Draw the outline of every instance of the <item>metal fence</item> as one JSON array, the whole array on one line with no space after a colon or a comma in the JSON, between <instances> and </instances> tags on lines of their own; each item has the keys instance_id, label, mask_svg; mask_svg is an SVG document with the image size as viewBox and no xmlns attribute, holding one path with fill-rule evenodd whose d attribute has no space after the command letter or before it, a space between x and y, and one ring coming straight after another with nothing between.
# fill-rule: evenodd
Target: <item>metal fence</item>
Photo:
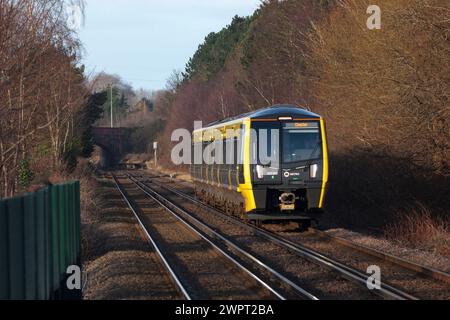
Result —
<instances>
[{"instance_id":1,"label":"metal fence","mask_svg":"<svg viewBox=\"0 0 450 320\"><path fill-rule=\"evenodd\" d=\"M66 273L68 267L72 265L80 265L81 242L80 231L80 187L79 182L71 182L65 184L50 186L35 193L0 201L0 300L43 300L64 298Z\"/></svg>"}]
</instances>

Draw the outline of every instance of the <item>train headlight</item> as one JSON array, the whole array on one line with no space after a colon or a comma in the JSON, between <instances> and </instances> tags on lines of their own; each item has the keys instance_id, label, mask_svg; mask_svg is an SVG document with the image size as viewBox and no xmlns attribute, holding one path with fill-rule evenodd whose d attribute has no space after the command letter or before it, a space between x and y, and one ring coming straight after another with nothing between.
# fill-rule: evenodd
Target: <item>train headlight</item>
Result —
<instances>
[{"instance_id":1,"label":"train headlight","mask_svg":"<svg viewBox=\"0 0 450 320\"><path fill-rule=\"evenodd\" d=\"M264 177L264 167L260 165L257 165L256 168L257 175L258 179L263 179Z\"/></svg>"},{"instance_id":2,"label":"train headlight","mask_svg":"<svg viewBox=\"0 0 450 320\"><path fill-rule=\"evenodd\" d=\"M316 163L315 165L311 165L310 168L310 178L312 179L316 179L317 177L319 167Z\"/></svg>"}]
</instances>

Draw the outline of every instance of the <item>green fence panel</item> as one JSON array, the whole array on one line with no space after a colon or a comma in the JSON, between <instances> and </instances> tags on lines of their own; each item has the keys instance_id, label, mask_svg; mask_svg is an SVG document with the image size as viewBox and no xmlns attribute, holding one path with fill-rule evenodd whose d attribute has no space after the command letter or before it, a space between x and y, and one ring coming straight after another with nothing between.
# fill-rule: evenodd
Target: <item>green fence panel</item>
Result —
<instances>
[{"instance_id":1,"label":"green fence panel","mask_svg":"<svg viewBox=\"0 0 450 320\"><path fill-rule=\"evenodd\" d=\"M80 189L79 182L72 182L67 184L52 186L34 193L11 199L0 200L0 300L10 299L15 300L46 300L52 298L64 298L66 288L59 287L66 278L67 266L79 264L81 252L80 215Z\"/></svg>"},{"instance_id":2,"label":"green fence panel","mask_svg":"<svg viewBox=\"0 0 450 320\"><path fill-rule=\"evenodd\" d=\"M76 180L75 185L75 221L76 219L75 228L75 237L76 241L75 242L77 263L81 265L81 211L80 190L80 182Z\"/></svg>"},{"instance_id":3,"label":"green fence panel","mask_svg":"<svg viewBox=\"0 0 450 320\"><path fill-rule=\"evenodd\" d=\"M60 280L64 276L65 272L66 260L65 254L66 250L66 232L65 228L66 218L66 195L65 197L66 189L66 185L62 185L58 186L59 190L58 196L59 202L59 210L58 214L59 216L59 235L60 239L59 254L60 258L59 263Z\"/></svg>"},{"instance_id":4,"label":"green fence panel","mask_svg":"<svg viewBox=\"0 0 450 320\"><path fill-rule=\"evenodd\" d=\"M76 196L78 188L77 187L77 182L75 182L72 186L72 194L73 204L72 208L73 212L72 211L73 227L73 242L72 246L73 254L73 264L79 264L78 247L77 243L79 243L79 239L77 235L81 233L78 227L77 211L77 207L76 203L77 199L77 196Z\"/></svg>"},{"instance_id":5,"label":"green fence panel","mask_svg":"<svg viewBox=\"0 0 450 320\"><path fill-rule=\"evenodd\" d=\"M36 227L35 204L35 194L30 194L23 197L24 211L24 250L25 284L25 298L28 300L36 299L37 283L37 265L36 242Z\"/></svg>"},{"instance_id":6,"label":"green fence panel","mask_svg":"<svg viewBox=\"0 0 450 320\"><path fill-rule=\"evenodd\" d=\"M12 198L7 203L8 221L9 249L9 263L10 299L15 300L21 300L25 299L25 280L24 273L25 275L24 256L24 223L23 198Z\"/></svg>"},{"instance_id":7,"label":"green fence panel","mask_svg":"<svg viewBox=\"0 0 450 320\"><path fill-rule=\"evenodd\" d=\"M9 255L8 244L8 224L6 206L6 202L0 200L0 300L5 300L9 298L9 270L8 259Z\"/></svg>"},{"instance_id":8,"label":"green fence panel","mask_svg":"<svg viewBox=\"0 0 450 320\"><path fill-rule=\"evenodd\" d=\"M75 228L74 209L74 185L73 183L68 186L68 206L69 204L68 213L69 211L68 219L69 223L68 224L68 231L69 235L68 250L69 264L71 265L75 265L76 263L74 246L75 242L74 235L75 237L75 231L74 226Z\"/></svg>"},{"instance_id":9,"label":"green fence panel","mask_svg":"<svg viewBox=\"0 0 450 320\"><path fill-rule=\"evenodd\" d=\"M46 189L37 192L36 197L35 211L36 223L36 287L36 299L41 300L45 300L48 298L46 292L48 292L47 273L47 256L48 252L46 249L46 203L47 193Z\"/></svg>"},{"instance_id":10,"label":"green fence panel","mask_svg":"<svg viewBox=\"0 0 450 320\"><path fill-rule=\"evenodd\" d=\"M45 266L45 299L49 299L52 291L52 266L51 243L51 198L50 200L51 192L51 188L47 188L44 192L45 193L44 202L44 228L45 232L44 234Z\"/></svg>"},{"instance_id":11,"label":"green fence panel","mask_svg":"<svg viewBox=\"0 0 450 320\"><path fill-rule=\"evenodd\" d=\"M71 184L69 184L65 186L65 191L66 217L66 222L64 225L66 232L66 248L65 253L66 261L65 270L66 270L68 266L73 264L71 257L71 236L72 238L71 229L72 224L71 217L71 196L70 192L71 188Z\"/></svg>"},{"instance_id":12,"label":"green fence panel","mask_svg":"<svg viewBox=\"0 0 450 320\"><path fill-rule=\"evenodd\" d=\"M80 213L78 209L79 207L79 197L76 195L79 194L79 182L75 182L73 185L72 191L73 195L73 227L73 254L74 264L80 264L80 258L82 258L78 255L80 254L79 246L81 246L81 240L80 238L81 232L79 224L80 224Z\"/></svg>"},{"instance_id":13,"label":"green fence panel","mask_svg":"<svg viewBox=\"0 0 450 320\"><path fill-rule=\"evenodd\" d=\"M51 288L52 292L58 290L60 281L60 243L59 220L59 193L60 189L57 185L50 188L51 192L50 199L51 204L50 217L50 248L51 269L50 267L52 277L51 282Z\"/></svg>"}]
</instances>

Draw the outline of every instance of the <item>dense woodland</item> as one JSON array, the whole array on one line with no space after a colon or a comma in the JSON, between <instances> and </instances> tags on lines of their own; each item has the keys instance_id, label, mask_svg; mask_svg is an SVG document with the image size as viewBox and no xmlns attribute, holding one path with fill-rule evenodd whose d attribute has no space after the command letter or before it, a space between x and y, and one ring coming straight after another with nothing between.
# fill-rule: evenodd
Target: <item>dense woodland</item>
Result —
<instances>
[{"instance_id":1,"label":"dense woodland","mask_svg":"<svg viewBox=\"0 0 450 320\"><path fill-rule=\"evenodd\" d=\"M118 76L101 73L87 78L82 62L83 44L79 41L77 31L72 28L69 6L78 6L82 14L86 3L82 0L0 0L0 198L6 198L21 193L34 190L44 185L70 178L70 174L76 169L82 158L89 158L95 150L91 126L111 126L111 106L112 104L114 126L133 127L134 148L135 152L147 152L148 141L156 137L159 121L140 111L152 108L152 93L144 90L135 90Z\"/></svg>"},{"instance_id":2,"label":"dense woodland","mask_svg":"<svg viewBox=\"0 0 450 320\"><path fill-rule=\"evenodd\" d=\"M25 191L34 183L48 183L51 176L73 170L77 163L77 157L90 155L93 150L90 126L100 117L102 110L100 106L105 102L106 97L104 93L91 94L85 80L84 71L80 61L80 45L75 32L68 27L67 5L77 4L83 8L84 4L82 0L42 0L38 1L26 0L0 0L0 198L12 196L18 192Z\"/></svg>"},{"instance_id":3,"label":"dense woodland","mask_svg":"<svg viewBox=\"0 0 450 320\"><path fill-rule=\"evenodd\" d=\"M296 104L323 115L327 122L330 144L332 173L328 208L338 219L340 225L356 227L371 225L375 230L382 227L390 234L426 233L427 227L438 229L436 237L449 226L445 221L450 215L450 58L450 3L446 0L377 0L382 12L382 30L369 30L366 25L369 0L301 0L271 1L267 0L251 17L235 17L231 23L220 32L209 34L188 63L185 71L170 81L170 90L160 93L155 102L155 111L170 113L159 139L165 150L169 151L171 132L177 128L191 129L195 120L212 121L279 103ZM411 217L411 224L397 223L405 220L405 216ZM163 155L169 164L169 152Z\"/></svg>"}]
</instances>

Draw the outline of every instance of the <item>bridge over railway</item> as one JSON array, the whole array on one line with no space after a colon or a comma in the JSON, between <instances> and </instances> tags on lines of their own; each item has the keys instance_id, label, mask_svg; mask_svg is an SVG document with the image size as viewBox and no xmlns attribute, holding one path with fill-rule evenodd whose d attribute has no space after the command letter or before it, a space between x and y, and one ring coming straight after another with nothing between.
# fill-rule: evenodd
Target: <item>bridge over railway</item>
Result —
<instances>
[{"instance_id":1,"label":"bridge over railway","mask_svg":"<svg viewBox=\"0 0 450 320\"><path fill-rule=\"evenodd\" d=\"M130 150L130 129L126 128L117 128L97 127L93 127L93 134L94 144L100 147L101 153L101 168L109 168L118 165L123 158Z\"/></svg>"}]
</instances>

